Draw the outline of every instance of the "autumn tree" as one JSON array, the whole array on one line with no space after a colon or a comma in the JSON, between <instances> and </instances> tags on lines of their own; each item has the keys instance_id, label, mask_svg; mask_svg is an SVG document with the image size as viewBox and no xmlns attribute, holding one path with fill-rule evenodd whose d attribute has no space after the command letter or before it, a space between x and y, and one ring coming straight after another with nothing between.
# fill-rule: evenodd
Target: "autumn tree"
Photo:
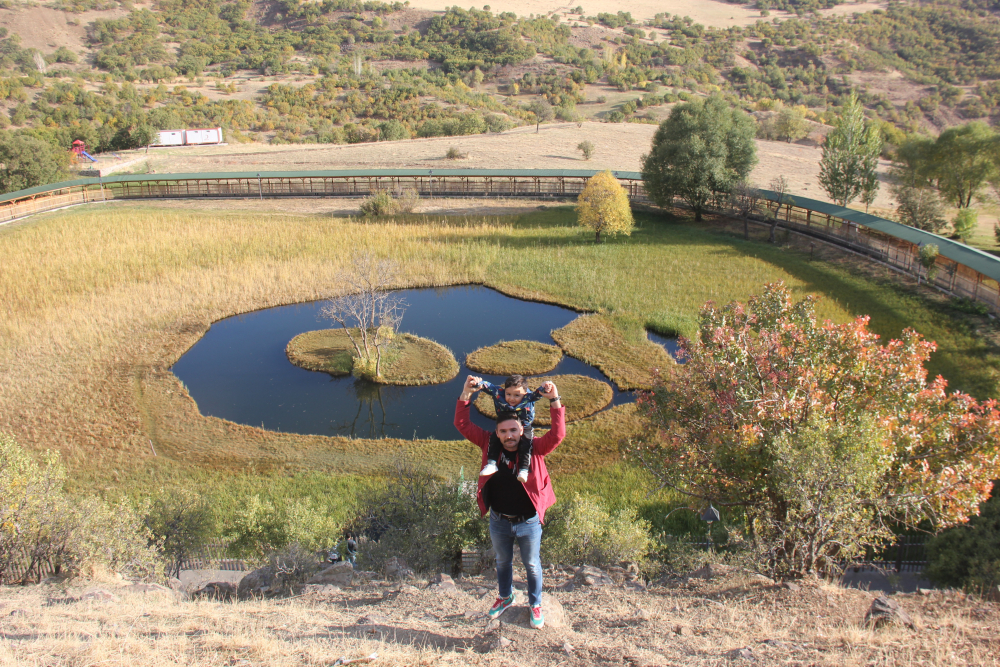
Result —
<instances>
[{"instance_id":1,"label":"autumn tree","mask_svg":"<svg viewBox=\"0 0 1000 667\"><path fill-rule=\"evenodd\" d=\"M397 278L397 266L391 259L377 257L368 249L354 254L348 268L338 274L338 282L343 293L330 299L321 311L322 315L343 327L355 350L354 372L358 375L374 379L381 377L381 361L395 334L403 315L405 303L401 296L391 289Z\"/></svg>"},{"instance_id":2,"label":"autumn tree","mask_svg":"<svg viewBox=\"0 0 1000 667\"><path fill-rule=\"evenodd\" d=\"M925 520L940 528L966 520L988 496L992 480L1000 476L1000 418L995 400L980 402L960 392L949 393L943 377L928 382L924 364L936 346L911 330L882 346L868 328L867 316L842 324L817 321L812 296L794 304L783 284L773 284L747 302L702 308L697 338L680 342L684 362L667 369L657 386L638 403L649 424L647 434L633 442L628 452L670 490L744 514L748 532L770 570L782 576L835 572L838 564L890 539L889 524L913 527Z\"/></svg>"},{"instance_id":3,"label":"autumn tree","mask_svg":"<svg viewBox=\"0 0 1000 667\"><path fill-rule=\"evenodd\" d=\"M552 106L546 99L540 98L531 102L527 109L534 117L536 121L536 133L538 133L540 127L540 123L551 120L554 116L554 111Z\"/></svg>"},{"instance_id":4,"label":"autumn tree","mask_svg":"<svg viewBox=\"0 0 1000 667\"><path fill-rule=\"evenodd\" d=\"M590 178L578 198L577 211L580 224L595 231L595 242L600 242L602 233L630 235L634 225L634 221L627 194L618 181L610 171L603 171Z\"/></svg>"},{"instance_id":5,"label":"autumn tree","mask_svg":"<svg viewBox=\"0 0 1000 667\"><path fill-rule=\"evenodd\" d=\"M856 95L852 93L842 110L833 130L826 136L820 166L820 184L835 203L845 207L865 192L878 188L875 173L883 144L882 134L877 125L866 121L863 106Z\"/></svg>"},{"instance_id":6,"label":"autumn tree","mask_svg":"<svg viewBox=\"0 0 1000 667\"><path fill-rule=\"evenodd\" d=\"M666 120L662 122L654 136L650 153L642 158L642 172L645 190L657 206L672 207L674 197L680 197L689 205L699 222L710 201L721 195L728 196L734 185L747 177L757 161L755 139L756 125L752 118L740 109L734 108L722 97L714 96L704 100L696 100L675 106Z\"/></svg>"}]
</instances>

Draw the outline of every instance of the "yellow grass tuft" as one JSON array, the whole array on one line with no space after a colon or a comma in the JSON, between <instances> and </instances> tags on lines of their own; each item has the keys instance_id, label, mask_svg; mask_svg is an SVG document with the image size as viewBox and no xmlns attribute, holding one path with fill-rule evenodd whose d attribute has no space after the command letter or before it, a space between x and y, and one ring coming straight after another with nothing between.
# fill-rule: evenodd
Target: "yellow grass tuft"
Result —
<instances>
[{"instance_id":1,"label":"yellow grass tuft","mask_svg":"<svg viewBox=\"0 0 1000 667\"><path fill-rule=\"evenodd\" d=\"M495 345L478 349L467 355L466 366L475 371L495 375L536 375L550 371L556 367L563 357L562 351L558 346L548 345L537 341L517 340L501 342Z\"/></svg>"},{"instance_id":2,"label":"yellow grass tuft","mask_svg":"<svg viewBox=\"0 0 1000 667\"><path fill-rule=\"evenodd\" d=\"M602 315L582 315L562 328L552 332L553 337L566 353L597 367L616 383L621 390L648 389L652 387L655 370L674 364L673 360L663 347L647 340L635 343L630 342Z\"/></svg>"},{"instance_id":3,"label":"yellow grass tuft","mask_svg":"<svg viewBox=\"0 0 1000 667\"><path fill-rule=\"evenodd\" d=\"M573 374L567 374L535 378L532 378L532 383L540 385L548 380L556 384L562 403L566 409L566 421L574 421L594 414L608 405L613 397L613 391L608 384L589 377ZM476 398L474 405L485 416L496 419L497 415L493 398L484 392ZM536 403L535 425L547 426L551 424L548 399L543 398Z\"/></svg>"}]
</instances>

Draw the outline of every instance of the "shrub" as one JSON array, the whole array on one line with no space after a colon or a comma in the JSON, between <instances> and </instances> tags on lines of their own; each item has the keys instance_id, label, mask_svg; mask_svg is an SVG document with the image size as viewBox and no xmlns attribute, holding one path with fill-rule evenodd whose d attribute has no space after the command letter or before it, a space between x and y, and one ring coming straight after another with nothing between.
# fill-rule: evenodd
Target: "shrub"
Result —
<instances>
[{"instance_id":1,"label":"shrub","mask_svg":"<svg viewBox=\"0 0 1000 667\"><path fill-rule=\"evenodd\" d=\"M367 547L358 554L366 568L380 569L392 557L403 559L416 571L455 571L459 566L463 549L486 549L490 543L487 523L480 518L475 498L476 481L465 482L461 474L458 480L440 480L417 468L409 460L401 460L396 466L385 489L372 497L357 521L357 532L368 537Z\"/></svg>"},{"instance_id":2,"label":"shrub","mask_svg":"<svg viewBox=\"0 0 1000 667\"><path fill-rule=\"evenodd\" d=\"M581 151L582 154L585 160L589 160L593 155L595 148L594 144L588 140L586 140L577 144L577 150Z\"/></svg>"},{"instance_id":3,"label":"shrub","mask_svg":"<svg viewBox=\"0 0 1000 667\"><path fill-rule=\"evenodd\" d=\"M235 556L261 560L294 544L311 551L327 549L334 544L344 528L337 520L311 499L291 499L277 504L256 494L245 499L242 505L234 510L223 536L228 543L230 553Z\"/></svg>"},{"instance_id":4,"label":"shrub","mask_svg":"<svg viewBox=\"0 0 1000 667\"><path fill-rule=\"evenodd\" d=\"M0 434L0 583L23 583L39 580L45 572L69 575L77 574L84 565L100 565L133 578L154 578L160 573L157 553L148 544L148 532L144 530L140 516L131 505L123 501L113 506L93 497L72 498L64 490L65 471L55 453L46 453L39 464L5 434ZM14 574L20 565L24 567L20 574Z\"/></svg>"},{"instance_id":5,"label":"shrub","mask_svg":"<svg viewBox=\"0 0 1000 667\"><path fill-rule=\"evenodd\" d=\"M547 561L564 565L577 565L588 564L605 567L627 562L638 563L644 560L651 546L649 522L639 518L636 508L627 508L609 512L594 497L575 495L569 500L556 505L549 511L546 540L544 544Z\"/></svg>"},{"instance_id":6,"label":"shrub","mask_svg":"<svg viewBox=\"0 0 1000 667\"><path fill-rule=\"evenodd\" d=\"M388 191L382 190L378 190L363 200L360 206L360 212L367 217L390 215L396 213L396 203L392 196Z\"/></svg>"},{"instance_id":7,"label":"shrub","mask_svg":"<svg viewBox=\"0 0 1000 667\"><path fill-rule=\"evenodd\" d=\"M453 160L463 159L467 156L459 151L458 147L451 146L448 150L445 155L446 159Z\"/></svg>"},{"instance_id":8,"label":"shrub","mask_svg":"<svg viewBox=\"0 0 1000 667\"><path fill-rule=\"evenodd\" d=\"M977 224L977 213L974 209L966 208L961 208L957 213L953 222L954 233L964 241L966 241L972 236Z\"/></svg>"},{"instance_id":9,"label":"shrub","mask_svg":"<svg viewBox=\"0 0 1000 667\"><path fill-rule=\"evenodd\" d=\"M314 575L321 569L322 563L316 552L305 548L298 543L293 543L269 555L268 564L274 575L275 582L271 588L270 595L281 596L294 594Z\"/></svg>"},{"instance_id":10,"label":"shrub","mask_svg":"<svg viewBox=\"0 0 1000 667\"><path fill-rule=\"evenodd\" d=\"M967 523L944 531L932 539L928 545L928 566L925 572L926 576L939 585L964 587L978 592L993 588L1000 584L1000 485L994 484L993 497L980 505L979 514Z\"/></svg>"},{"instance_id":11,"label":"shrub","mask_svg":"<svg viewBox=\"0 0 1000 667\"><path fill-rule=\"evenodd\" d=\"M149 506L145 515L144 522L153 543L166 558L168 564L167 573L173 576L178 576L183 563L215 536L216 524L213 506L205 496L183 489L175 489L161 493Z\"/></svg>"}]
</instances>

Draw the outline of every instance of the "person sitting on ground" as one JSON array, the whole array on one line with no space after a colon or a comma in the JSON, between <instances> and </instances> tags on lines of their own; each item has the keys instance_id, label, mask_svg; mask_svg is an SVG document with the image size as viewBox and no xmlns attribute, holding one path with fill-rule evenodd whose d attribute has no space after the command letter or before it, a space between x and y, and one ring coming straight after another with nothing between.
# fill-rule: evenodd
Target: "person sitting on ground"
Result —
<instances>
[{"instance_id":1,"label":"person sitting on ground","mask_svg":"<svg viewBox=\"0 0 1000 667\"><path fill-rule=\"evenodd\" d=\"M484 464L491 445L498 440L503 450L496 475L478 479L477 503L482 514L490 513L490 536L495 553L499 595L487 615L494 619L514 603L513 578L513 544L517 540L527 575L531 627L541 629L544 624L541 602L543 584L540 549L545 512L556 500L543 458L558 447L565 436L565 411L554 383L546 382L538 390L550 403L551 429L543 436L531 439L533 462L526 483L518 483L514 475L515 455L524 436L523 425L512 413L506 413L493 432L489 432L472 423L469 415L471 395L480 387L481 378L469 375L456 405L455 425L465 438L480 447Z\"/></svg>"},{"instance_id":2,"label":"person sitting on ground","mask_svg":"<svg viewBox=\"0 0 1000 667\"><path fill-rule=\"evenodd\" d=\"M517 478L522 484L526 481L530 471L531 455L530 443L533 437L533 423L535 416L535 403L543 397L538 390L530 391L525 378L517 374L509 376L502 387L491 383L481 378L477 378L480 382L479 389L492 396L499 423L501 416L513 413L523 427L525 439L521 441L524 449L518 451L518 470ZM501 454L501 446L498 440L487 453L487 462L479 476L491 476L497 472L497 462Z\"/></svg>"}]
</instances>

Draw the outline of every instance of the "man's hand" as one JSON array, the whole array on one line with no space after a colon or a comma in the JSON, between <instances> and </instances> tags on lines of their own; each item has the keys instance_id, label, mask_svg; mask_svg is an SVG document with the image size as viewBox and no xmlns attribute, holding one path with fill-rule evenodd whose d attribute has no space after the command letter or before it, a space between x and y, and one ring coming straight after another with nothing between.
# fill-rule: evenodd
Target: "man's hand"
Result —
<instances>
[{"instance_id":1,"label":"man's hand","mask_svg":"<svg viewBox=\"0 0 1000 667\"><path fill-rule=\"evenodd\" d=\"M460 396L460 400L467 401L471 399L472 394L479 390L483 381L481 377L470 375L467 378Z\"/></svg>"},{"instance_id":2,"label":"man's hand","mask_svg":"<svg viewBox=\"0 0 1000 667\"><path fill-rule=\"evenodd\" d=\"M551 407L559 408L562 407L561 402L558 398L558 391L556 385L550 381L546 381L540 386L538 390L541 395L551 401Z\"/></svg>"}]
</instances>

